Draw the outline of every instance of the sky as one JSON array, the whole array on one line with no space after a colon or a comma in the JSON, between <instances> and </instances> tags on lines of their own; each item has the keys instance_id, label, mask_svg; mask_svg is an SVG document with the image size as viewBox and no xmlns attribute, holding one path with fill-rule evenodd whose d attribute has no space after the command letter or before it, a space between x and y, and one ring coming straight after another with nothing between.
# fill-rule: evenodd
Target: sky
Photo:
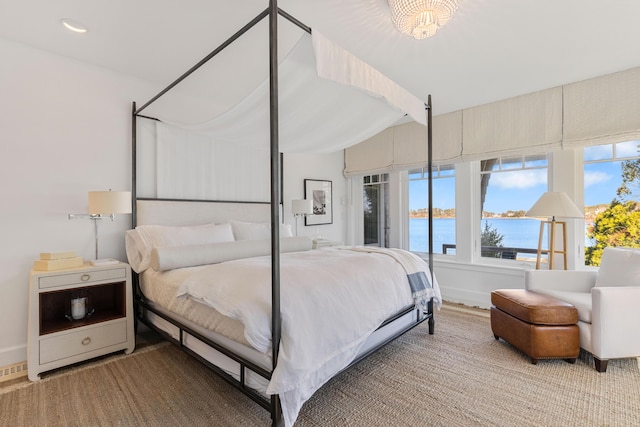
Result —
<instances>
[{"instance_id":1,"label":"sky","mask_svg":"<svg viewBox=\"0 0 640 427\"><path fill-rule=\"evenodd\" d=\"M492 174L485 202L484 211L499 213L509 210L528 210L547 189L546 179L547 169L533 169L529 170L496 173ZM609 162L585 164L585 206L589 206L611 202L617 189L621 183L621 161ZM455 207L455 184L454 179L434 179L433 197L434 207L446 209ZM426 180L420 183L414 182L410 185L410 209L427 208ZM594 160L611 159L612 155L611 145L585 148L585 161ZM616 144L616 157L623 157L638 156L638 141L631 141L628 143Z\"/></svg>"}]
</instances>

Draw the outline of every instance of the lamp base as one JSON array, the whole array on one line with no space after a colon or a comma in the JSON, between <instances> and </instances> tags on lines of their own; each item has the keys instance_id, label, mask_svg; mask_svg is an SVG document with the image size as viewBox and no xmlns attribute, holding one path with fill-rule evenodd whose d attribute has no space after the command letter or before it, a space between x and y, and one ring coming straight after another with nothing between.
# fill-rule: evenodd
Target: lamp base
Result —
<instances>
[{"instance_id":1,"label":"lamp base","mask_svg":"<svg viewBox=\"0 0 640 427\"><path fill-rule=\"evenodd\" d=\"M536 269L540 269L541 263L541 258L542 254L548 254L548 260L549 270L554 270L554 265L555 255L559 254L563 255L564 266L564 270L567 270L567 252L566 247L567 243L566 230L566 222L562 221L556 221L555 218L550 221L541 221L537 255L536 262ZM561 226L562 232L561 238L562 244L562 249L556 249L556 226ZM549 225L549 249L543 249L543 245L544 229L547 224Z\"/></svg>"}]
</instances>

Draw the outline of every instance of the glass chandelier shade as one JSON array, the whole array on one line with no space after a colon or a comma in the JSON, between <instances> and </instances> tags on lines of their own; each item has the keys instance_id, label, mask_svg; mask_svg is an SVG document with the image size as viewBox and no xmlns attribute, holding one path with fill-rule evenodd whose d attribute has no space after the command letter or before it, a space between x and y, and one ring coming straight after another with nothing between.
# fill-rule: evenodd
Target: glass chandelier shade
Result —
<instances>
[{"instance_id":1,"label":"glass chandelier shade","mask_svg":"<svg viewBox=\"0 0 640 427\"><path fill-rule=\"evenodd\" d=\"M457 9L459 4L459 0L388 0L391 12L391 18L393 23L397 30L405 34L412 36L416 39L423 39L432 36L452 18Z\"/></svg>"}]
</instances>

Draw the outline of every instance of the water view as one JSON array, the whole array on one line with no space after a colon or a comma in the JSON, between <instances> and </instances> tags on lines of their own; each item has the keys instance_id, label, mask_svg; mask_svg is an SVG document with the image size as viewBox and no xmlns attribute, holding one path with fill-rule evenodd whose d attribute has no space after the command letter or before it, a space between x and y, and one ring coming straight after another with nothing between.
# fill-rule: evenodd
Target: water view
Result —
<instances>
[{"instance_id":1,"label":"water view","mask_svg":"<svg viewBox=\"0 0 640 427\"><path fill-rule=\"evenodd\" d=\"M504 237L502 243L504 247L511 247L537 249L540 226L540 221L535 219L525 218L512 219L500 218L489 218L482 221L483 230L486 221L491 228L496 230ZM435 218L433 221L433 249L434 253L443 253L442 244L455 244L455 218ZM409 222L410 232L410 250L420 252L428 252L428 223L426 218L410 218ZM452 251L448 253L456 253Z\"/></svg>"}]
</instances>

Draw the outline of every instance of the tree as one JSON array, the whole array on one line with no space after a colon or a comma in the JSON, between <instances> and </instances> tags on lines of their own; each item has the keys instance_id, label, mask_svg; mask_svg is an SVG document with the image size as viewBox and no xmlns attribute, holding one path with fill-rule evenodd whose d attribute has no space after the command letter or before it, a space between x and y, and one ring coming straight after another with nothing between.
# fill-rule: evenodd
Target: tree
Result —
<instances>
[{"instance_id":1,"label":"tree","mask_svg":"<svg viewBox=\"0 0 640 427\"><path fill-rule=\"evenodd\" d=\"M503 247L502 243L504 236L501 234L494 228L489 225L488 221L485 221L483 229L481 233L481 247ZM488 250L480 252L483 257L500 257L501 252L497 252L492 250Z\"/></svg>"},{"instance_id":2,"label":"tree","mask_svg":"<svg viewBox=\"0 0 640 427\"><path fill-rule=\"evenodd\" d=\"M620 246L640 248L640 203L632 200L627 200L633 193L633 186L637 189L640 184L640 159L622 162L622 184L616 191L616 195L607 209L596 216L593 225L588 229L587 237L595 241L595 245L585 248L585 265L599 266L605 246Z\"/></svg>"},{"instance_id":3,"label":"tree","mask_svg":"<svg viewBox=\"0 0 640 427\"><path fill-rule=\"evenodd\" d=\"M622 162L622 182L616 193L617 196L623 199L628 196L632 195L632 189L629 188L629 186L634 186L637 188L640 184L640 158L635 160L630 160Z\"/></svg>"}]
</instances>

